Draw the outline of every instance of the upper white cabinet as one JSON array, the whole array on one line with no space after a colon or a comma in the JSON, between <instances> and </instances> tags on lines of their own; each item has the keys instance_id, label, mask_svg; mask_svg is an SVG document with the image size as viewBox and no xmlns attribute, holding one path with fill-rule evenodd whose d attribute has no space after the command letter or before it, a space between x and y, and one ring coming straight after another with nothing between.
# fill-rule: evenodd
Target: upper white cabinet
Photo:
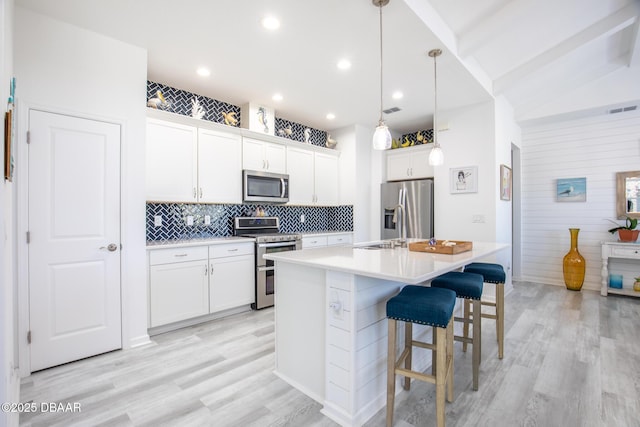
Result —
<instances>
[{"instance_id":1,"label":"upper white cabinet","mask_svg":"<svg viewBox=\"0 0 640 427\"><path fill-rule=\"evenodd\" d=\"M147 201L176 202L241 203L241 173L242 169L241 140L239 135L154 119L147 119L146 169Z\"/></svg>"},{"instance_id":2,"label":"upper white cabinet","mask_svg":"<svg viewBox=\"0 0 640 427\"><path fill-rule=\"evenodd\" d=\"M337 205L339 200L338 159L337 155L319 152L308 149L289 146L287 150L287 172L290 178L289 199L289 204L306 205Z\"/></svg>"},{"instance_id":3,"label":"upper white cabinet","mask_svg":"<svg viewBox=\"0 0 640 427\"><path fill-rule=\"evenodd\" d=\"M256 139L244 137L242 145L242 164L244 169L260 171L266 171L274 173L286 173L286 157L285 146L281 144L273 143Z\"/></svg>"},{"instance_id":4,"label":"upper white cabinet","mask_svg":"<svg viewBox=\"0 0 640 427\"><path fill-rule=\"evenodd\" d=\"M147 119L146 169L146 196L149 201L184 202L196 202L197 176L197 141L198 137L196 128L189 126L152 119Z\"/></svg>"},{"instance_id":5,"label":"upper white cabinet","mask_svg":"<svg viewBox=\"0 0 640 427\"><path fill-rule=\"evenodd\" d=\"M204 129L198 129L198 201L208 203L241 203L242 195L242 169L241 138L237 135Z\"/></svg>"},{"instance_id":6,"label":"upper white cabinet","mask_svg":"<svg viewBox=\"0 0 640 427\"><path fill-rule=\"evenodd\" d=\"M431 146L423 145L386 151L387 163L386 169L388 181L426 178L434 177L434 168L428 162Z\"/></svg>"}]
</instances>

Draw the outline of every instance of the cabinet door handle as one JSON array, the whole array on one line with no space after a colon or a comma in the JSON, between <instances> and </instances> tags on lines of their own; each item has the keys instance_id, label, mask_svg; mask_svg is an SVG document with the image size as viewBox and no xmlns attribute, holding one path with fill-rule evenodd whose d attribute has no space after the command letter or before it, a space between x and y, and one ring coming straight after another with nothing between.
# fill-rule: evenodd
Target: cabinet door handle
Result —
<instances>
[{"instance_id":1,"label":"cabinet door handle","mask_svg":"<svg viewBox=\"0 0 640 427\"><path fill-rule=\"evenodd\" d=\"M185 253L181 253L183 254L176 254L173 256L178 257L185 257L189 254Z\"/></svg>"},{"instance_id":2,"label":"cabinet door handle","mask_svg":"<svg viewBox=\"0 0 640 427\"><path fill-rule=\"evenodd\" d=\"M267 167L266 165L267 171L270 167L269 160L267 158L266 163Z\"/></svg>"},{"instance_id":3,"label":"cabinet door handle","mask_svg":"<svg viewBox=\"0 0 640 427\"><path fill-rule=\"evenodd\" d=\"M202 187L200 187L199 192L199 197L202 198L203 196L203 192Z\"/></svg>"},{"instance_id":4,"label":"cabinet door handle","mask_svg":"<svg viewBox=\"0 0 640 427\"><path fill-rule=\"evenodd\" d=\"M265 169L266 169L266 162L263 158L263 164L262 168Z\"/></svg>"},{"instance_id":5,"label":"cabinet door handle","mask_svg":"<svg viewBox=\"0 0 640 427\"><path fill-rule=\"evenodd\" d=\"M407 176L410 176L410 168L407 168L406 173Z\"/></svg>"},{"instance_id":6,"label":"cabinet door handle","mask_svg":"<svg viewBox=\"0 0 640 427\"><path fill-rule=\"evenodd\" d=\"M232 249L228 249L228 252L236 252L239 250L236 248Z\"/></svg>"},{"instance_id":7,"label":"cabinet door handle","mask_svg":"<svg viewBox=\"0 0 640 427\"><path fill-rule=\"evenodd\" d=\"M193 198L196 199L197 195L197 191L195 187L193 189Z\"/></svg>"},{"instance_id":8,"label":"cabinet door handle","mask_svg":"<svg viewBox=\"0 0 640 427\"><path fill-rule=\"evenodd\" d=\"M208 268L209 267L205 266L204 275L207 276L208 274Z\"/></svg>"},{"instance_id":9,"label":"cabinet door handle","mask_svg":"<svg viewBox=\"0 0 640 427\"><path fill-rule=\"evenodd\" d=\"M214 272L214 268L212 264L210 270L211 270L211 274L212 276Z\"/></svg>"}]
</instances>

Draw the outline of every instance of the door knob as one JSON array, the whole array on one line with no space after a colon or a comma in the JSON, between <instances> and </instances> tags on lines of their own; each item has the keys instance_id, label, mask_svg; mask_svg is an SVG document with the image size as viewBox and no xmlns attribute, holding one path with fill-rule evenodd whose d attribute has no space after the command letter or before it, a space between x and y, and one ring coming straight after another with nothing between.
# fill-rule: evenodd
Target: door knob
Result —
<instances>
[{"instance_id":1,"label":"door knob","mask_svg":"<svg viewBox=\"0 0 640 427\"><path fill-rule=\"evenodd\" d=\"M113 243L112 243L105 247L104 246L99 248L102 250L102 249L106 249L111 252L118 250L117 249L117 244Z\"/></svg>"}]
</instances>

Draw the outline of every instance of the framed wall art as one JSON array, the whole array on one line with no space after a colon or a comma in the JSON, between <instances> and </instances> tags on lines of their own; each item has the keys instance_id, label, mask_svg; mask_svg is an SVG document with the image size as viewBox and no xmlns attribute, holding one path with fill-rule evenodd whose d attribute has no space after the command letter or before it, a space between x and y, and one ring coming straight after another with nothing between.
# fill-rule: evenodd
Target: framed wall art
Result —
<instances>
[{"instance_id":1,"label":"framed wall art","mask_svg":"<svg viewBox=\"0 0 640 427\"><path fill-rule=\"evenodd\" d=\"M581 178L561 178L557 179L556 192L556 202L586 202L586 176Z\"/></svg>"},{"instance_id":2,"label":"framed wall art","mask_svg":"<svg viewBox=\"0 0 640 427\"><path fill-rule=\"evenodd\" d=\"M465 167L450 168L450 194L475 193L478 191L478 170L477 166L469 166Z\"/></svg>"},{"instance_id":3,"label":"framed wall art","mask_svg":"<svg viewBox=\"0 0 640 427\"><path fill-rule=\"evenodd\" d=\"M512 196L512 169L505 165L500 165L500 200L510 201Z\"/></svg>"}]
</instances>

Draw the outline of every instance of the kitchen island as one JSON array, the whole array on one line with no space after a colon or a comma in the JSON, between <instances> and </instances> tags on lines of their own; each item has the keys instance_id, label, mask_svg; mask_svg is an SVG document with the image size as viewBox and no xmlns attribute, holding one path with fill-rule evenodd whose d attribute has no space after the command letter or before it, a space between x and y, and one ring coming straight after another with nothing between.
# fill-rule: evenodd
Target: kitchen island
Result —
<instances>
[{"instance_id":1,"label":"kitchen island","mask_svg":"<svg viewBox=\"0 0 640 427\"><path fill-rule=\"evenodd\" d=\"M287 382L323 405L323 414L344 426L360 426L386 404L386 356L387 338L386 301L407 284L421 284L449 271L456 270L511 246L507 244L497 243L473 242L473 250L455 255L436 254L410 251L406 248L382 249L363 245L335 247L267 254L265 258L275 261L276 281L275 312L276 360L275 373ZM424 370L430 363L430 351L414 351L414 366ZM430 332L430 328L414 328L414 337L423 337Z\"/></svg>"}]
</instances>

